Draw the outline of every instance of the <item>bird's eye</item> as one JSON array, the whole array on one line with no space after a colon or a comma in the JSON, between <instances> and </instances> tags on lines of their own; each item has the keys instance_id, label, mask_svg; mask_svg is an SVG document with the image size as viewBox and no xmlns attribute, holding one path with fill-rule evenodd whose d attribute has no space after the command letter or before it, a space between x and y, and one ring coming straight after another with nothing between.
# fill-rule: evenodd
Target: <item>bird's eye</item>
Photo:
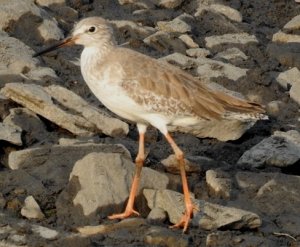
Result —
<instances>
[{"instance_id":1,"label":"bird's eye","mask_svg":"<svg viewBox=\"0 0 300 247\"><path fill-rule=\"evenodd\" d=\"M88 30L90 33L94 33L96 31L96 27L95 26L91 26Z\"/></svg>"}]
</instances>

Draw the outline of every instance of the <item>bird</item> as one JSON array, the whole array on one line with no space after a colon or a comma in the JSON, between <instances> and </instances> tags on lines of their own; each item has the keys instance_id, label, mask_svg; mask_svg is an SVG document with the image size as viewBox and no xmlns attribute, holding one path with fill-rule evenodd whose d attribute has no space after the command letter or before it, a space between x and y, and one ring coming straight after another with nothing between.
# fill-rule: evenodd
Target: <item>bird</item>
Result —
<instances>
[{"instance_id":1,"label":"bird","mask_svg":"<svg viewBox=\"0 0 300 247\"><path fill-rule=\"evenodd\" d=\"M46 49L36 53L34 57L42 55L58 48L73 45L80 45L84 47L80 58L81 72L85 81L92 92L102 103L108 109L119 116L136 124L139 135L138 153L135 160L135 171L126 207L124 212L111 215L108 219L122 219L139 214L134 208L134 203L141 177L141 173L145 158L145 151L144 144L147 127L151 125L160 131L170 145L176 157L181 175L184 198L185 211L180 219L172 228L183 228L183 232L186 232L194 211L199 209L192 203L185 168L184 152L176 143L168 130L168 126L196 126L208 121L220 121L225 118L238 118L246 121L250 119L264 119L266 115L263 105L231 96L215 89L208 88L203 82L177 67L166 62L158 60L128 48L118 46L114 38L113 29L108 21L100 17L89 17L81 20L75 25L71 35Z\"/></svg>"}]
</instances>

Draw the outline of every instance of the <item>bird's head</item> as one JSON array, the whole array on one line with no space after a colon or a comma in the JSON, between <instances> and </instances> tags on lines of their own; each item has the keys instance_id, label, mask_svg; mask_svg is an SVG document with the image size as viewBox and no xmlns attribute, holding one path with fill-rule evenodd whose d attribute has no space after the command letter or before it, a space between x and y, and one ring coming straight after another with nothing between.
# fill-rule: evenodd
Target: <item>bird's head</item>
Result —
<instances>
[{"instance_id":1,"label":"bird's head","mask_svg":"<svg viewBox=\"0 0 300 247\"><path fill-rule=\"evenodd\" d=\"M114 43L113 34L113 30L106 20L100 17L90 17L82 20L76 24L70 36L60 41L54 45L43 50L35 54L34 53L34 57L44 54L64 46L68 46L76 44L86 46L84 47L89 47L93 46L98 47L109 45Z\"/></svg>"}]
</instances>

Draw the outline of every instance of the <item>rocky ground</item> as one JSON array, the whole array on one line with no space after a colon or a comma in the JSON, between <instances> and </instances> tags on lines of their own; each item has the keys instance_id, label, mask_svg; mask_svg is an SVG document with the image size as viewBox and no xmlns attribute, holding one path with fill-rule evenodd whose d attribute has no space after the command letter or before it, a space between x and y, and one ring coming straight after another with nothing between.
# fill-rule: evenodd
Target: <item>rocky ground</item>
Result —
<instances>
[{"instance_id":1,"label":"rocky ground","mask_svg":"<svg viewBox=\"0 0 300 247\"><path fill-rule=\"evenodd\" d=\"M295 1L272 0L268 1L253 0L69 0L0 0L0 141L0 246L188 246L271 246L300 246L300 135L299 131L300 79L300 5ZM167 227L177 221L183 210L181 183L171 149L161 135L154 129L150 129L146 138L148 154L136 206L142 216L121 221L109 221L106 216L124 209L134 170L133 159L137 152L137 132L134 125L118 118L103 107L91 93L81 77L78 59L82 48L76 47L61 49L38 58L31 58L34 53L68 34L77 20L90 16L101 16L108 19L114 27L116 38L119 44L179 66L209 85L240 97L244 97L265 105L270 119L246 124L235 121L226 121L205 127L205 132L216 138L201 138L204 130L188 129L173 130L177 143L186 152L188 179L195 203L201 208L195 215L186 234Z\"/></svg>"}]
</instances>

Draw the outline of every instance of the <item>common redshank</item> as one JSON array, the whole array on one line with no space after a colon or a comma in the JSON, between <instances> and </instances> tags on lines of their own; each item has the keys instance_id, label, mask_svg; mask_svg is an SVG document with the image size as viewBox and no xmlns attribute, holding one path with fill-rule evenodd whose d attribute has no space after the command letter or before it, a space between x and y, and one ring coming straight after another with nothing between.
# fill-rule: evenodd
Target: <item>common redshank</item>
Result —
<instances>
[{"instance_id":1,"label":"common redshank","mask_svg":"<svg viewBox=\"0 0 300 247\"><path fill-rule=\"evenodd\" d=\"M109 219L122 219L134 215L140 215L134 208L134 202L140 180L142 167L145 159L144 150L144 136L148 125L152 125L162 133L172 148L178 161L182 182L184 197L185 211L178 223L171 227L182 227L185 233L194 210L196 209L191 200L185 169L184 154L168 132L168 126L194 126L200 124L204 121L219 120L226 118L236 118L244 120L264 118L264 110L262 106L256 103L236 98L219 91L210 89L201 82L179 68L126 48L118 47L113 36L113 30L107 21L99 17L89 17L78 22L70 36L56 44L34 55L38 56L57 48L76 44L85 46L80 57L81 72L90 89L101 102L111 111L125 119L135 122L139 133L139 144L138 153L135 161L136 168L127 205L123 213L111 215Z\"/></svg>"}]
</instances>

